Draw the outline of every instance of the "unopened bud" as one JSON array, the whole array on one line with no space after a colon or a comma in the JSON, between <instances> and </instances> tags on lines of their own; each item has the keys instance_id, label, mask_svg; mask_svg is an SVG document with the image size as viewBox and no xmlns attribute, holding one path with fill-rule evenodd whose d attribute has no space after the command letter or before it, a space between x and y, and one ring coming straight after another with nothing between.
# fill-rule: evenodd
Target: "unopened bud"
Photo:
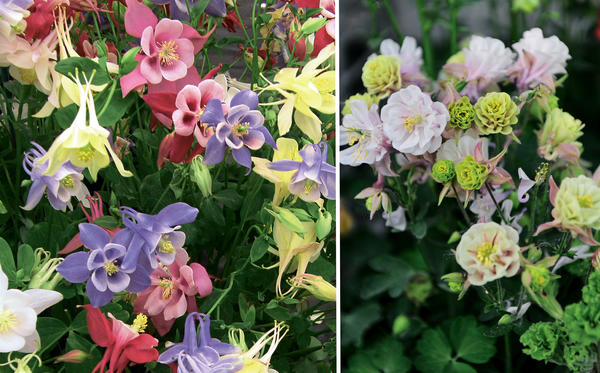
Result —
<instances>
[{"instance_id":1,"label":"unopened bud","mask_svg":"<svg viewBox=\"0 0 600 373\"><path fill-rule=\"evenodd\" d=\"M532 262L533 263L537 262L541 257L543 253L542 252L537 246L532 246L528 251L527 257L528 261Z\"/></svg>"},{"instance_id":2,"label":"unopened bud","mask_svg":"<svg viewBox=\"0 0 600 373\"><path fill-rule=\"evenodd\" d=\"M404 315L400 315L395 318L392 329L393 333L394 336L400 335L407 331L410 327L410 319Z\"/></svg>"},{"instance_id":3,"label":"unopened bud","mask_svg":"<svg viewBox=\"0 0 600 373\"><path fill-rule=\"evenodd\" d=\"M441 277L442 280L446 282L450 290L451 291L457 293L462 291L463 289L465 279L464 278L463 274L459 272L453 272L455 273L450 273L445 275Z\"/></svg>"},{"instance_id":4,"label":"unopened bud","mask_svg":"<svg viewBox=\"0 0 600 373\"><path fill-rule=\"evenodd\" d=\"M292 285L297 288L302 288L308 290L312 295L318 299L325 301L336 302L336 288L332 285L326 281L320 276L305 273L300 275L299 275L292 279Z\"/></svg>"},{"instance_id":5,"label":"unopened bud","mask_svg":"<svg viewBox=\"0 0 600 373\"><path fill-rule=\"evenodd\" d=\"M90 357L91 356L87 353L83 351L79 350L72 350L60 356L55 359L55 363L70 363L77 364L82 362Z\"/></svg>"},{"instance_id":6,"label":"unopened bud","mask_svg":"<svg viewBox=\"0 0 600 373\"><path fill-rule=\"evenodd\" d=\"M508 324L512 322L512 315L508 314L505 314L499 319L498 324L499 325L504 325Z\"/></svg>"},{"instance_id":7,"label":"unopened bud","mask_svg":"<svg viewBox=\"0 0 600 373\"><path fill-rule=\"evenodd\" d=\"M199 155L194 158L190 164L191 176L192 179L199 188L205 198L212 195L212 178L208 166L204 164L202 156Z\"/></svg>"},{"instance_id":8,"label":"unopened bud","mask_svg":"<svg viewBox=\"0 0 600 373\"><path fill-rule=\"evenodd\" d=\"M328 235L331 230L332 217L329 211L320 208L319 213L319 217L316 223L316 229L317 239L321 240Z\"/></svg>"},{"instance_id":9,"label":"unopened bud","mask_svg":"<svg viewBox=\"0 0 600 373\"><path fill-rule=\"evenodd\" d=\"M306 232L306 229L298 217L294 213L287 209L277 206L273 206L275 211L274 212L267 210L275 217L287 228L291 230L296 233L302 234Z\"/></svg>"}]
</instances>

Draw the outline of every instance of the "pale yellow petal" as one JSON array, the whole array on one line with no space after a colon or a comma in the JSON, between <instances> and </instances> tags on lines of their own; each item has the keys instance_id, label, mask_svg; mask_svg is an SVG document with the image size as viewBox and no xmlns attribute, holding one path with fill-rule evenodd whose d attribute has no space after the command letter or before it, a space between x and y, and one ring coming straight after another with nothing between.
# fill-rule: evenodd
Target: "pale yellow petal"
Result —
<instances>
[{"instance_id":1,"label":"pale yellow petal","mask_svg":"<svg viewBox=\"0 0 600 373\"><path fill-rule=\"evenodd\" d=\"M282 136L288 133L291 127L292 121L292 115L296 97L295 95L291 95L284 104L281 108L278 114L278 119L277 123L278 125L279 135Z\"/></svg>"},{"instance_id":2,"label":"pale yellow petal","mask_svg":"<svg viewBox=\"0 0 600 373\"><path fill-rule=\"evenodd\" d=\"M296 124L301 131L305 134L315 143L321 142L322 137L321 128L321 124L320 120L305 115L301 112L297 110L295 113L294 118Z\"/></svg>"},{"instance_id":3,"label":"pale yellow petal","mask_svg":"<svg viewBox=\"0 0 600 373\"><path fill-rule=\"evenodd\" d=\"M335 53L335 46L333 42L320 51L316 58L311 59L303 68L303 72L310 73L311 70L316 70L319 65L320 65Z\"/></svg>"}]
</instances>

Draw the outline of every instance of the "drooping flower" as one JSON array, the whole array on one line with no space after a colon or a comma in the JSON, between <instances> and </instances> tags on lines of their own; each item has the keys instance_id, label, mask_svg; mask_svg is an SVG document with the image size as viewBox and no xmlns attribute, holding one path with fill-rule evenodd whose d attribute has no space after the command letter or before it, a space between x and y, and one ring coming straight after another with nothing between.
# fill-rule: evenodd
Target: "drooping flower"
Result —
<instances>
[{"instance_id":1,"label":"drooping flower","mask_svg":"<svg viewBox=\"0 0 600 373\"><path fill-rule=\"evenodd\" d=\"M275 190L272 203L273 205L277 206L290 194L289 187L290 181L294 174L294 171L276 171L271 169L270 165L274 162L286 160L287 161L295 161L299 162L303 160L298 151L298 144L296 140L283 137L281 137L276 140L277 149L274 150L272 161L256 157L251 157L254 164L253 171L275 184Z\"/></svg>"},{"instance_id":2,"label":"drooping flower","mask_svg":"<svg viewBox=\"0 0 600 373\"><path fill-rule=\"evenodd\" d=\"M46 152L38 143L30 142L34 147L29 150L25 155L23 161L23 167L25 171L30 177L33 182L25 205L22 209L31 210L39 203L45 192L51 205L54 209L64 211L67 206L71 207L70 199L73 195L79 200L86 203L86 197L90 194L87 188L82 181L83 177L82 168L75 167L68 161L61 165L53 175L45 175L49 162L47 161L41 164L37 162Z\"/></svg>"},{"instance_id":3,"label":"drooping flower","mask_svg":"<svg viewBox=\"0 0 600 373\"><path fill-rule=\"evenodd\" d=\"M209 373L213 372L226 373L234 373L240 371L244 365L243 361L238 357L232 355L241 353L239 348L223 342L211 337L210 332L210 317L205 314L194 312L187 315L185 326L183 342L172 345L158 357L158 362L166 365L177 361L177 373ZM199 322L199 333L195 322L197 319Z\"/></svg>"},{"instance_id":4,"label":"drooping flower","mask_svg":"<svg viewBox=\"0 0 600 373\"><path fill-rule=\"evenodd\" d=\"M307 273L305 273L294 277L291 281L292 287L304 289L308 291L316 298L324 301L331 302L335 302L337 298L336 294L337 292L335 287L320 276Z\"/></svg>"},{"instance_id":5,"label":"drooping flower","mask_svg":"<svg viewBox=\"0 0 600 373\"><path fill-rule=\"evenodd\" d=\"M248 90L242 90L231 100L229 112L225 115L223 111L221 100L214 98L209 101L204 112L200 118L201 122L210 124L215 127L215 134L208 140L204 160L207 165L213 165L223 161L226 148L231 148L233 157L237 163L247 168L249 173L252 166L250 149L255 150L259 149L266 143L276 149L276 143L266 127L264 127L264 117L260 111L256 110L258 106L258 96L255 92Z\"/></svg>"},{"instance_id":6,"label":"drooping flower","mask_svg":"<svg viewBox=\"0 0 600 373\"><path fill-rule=\"evenodd\" d=\"M109 314L109 319L97 308L87 305L82 305L87 311L86 318L89 332L92 339L98 346L106 348L105 352L101 361L97 364L92 373L122 373L129 364L141 364L157 360L159 354L155 348L158 344L158 340L150 335L142 333L144 324L143 318L136 318L133 325L128 325Z\"/></svg>"},{"instance_id":7,"label":"drooping flower","mask_svg":"<svg viewBox=\"0 0 600 373\"><path fill-rule=\"evenodd\" d=\"M583 134L582 130L585 125L579 120L558 108L553 108L547 115L542 129L537 133L538 137L538 154L547 160L552 161L558 158L563 159L573 164L577 164L582 148L582 143L577 141Z\"/></svg>"},{"instance_id":8,"label":"drooping flower","mask_svg":"<svg viewBox=\"0 0 600 373\"><path fill-rule=\"evenodd\" d=\"M272 373L273 369L269 369L271 357L275 352L279 344L289 330L285 323L281 322L276 322L273 328L266 332L255 342L253 346L246 351L238 355L243 361L243 368L237 372L241 373ZM261 351L270 343L269 349L261 357Z\"/></svg>"},{"instance_id":9,"label":"drooping flower","mask_svg":"<svg viewBox=\"0 0 600 373\"><path fill-rule=\"evenodd\" d=\"M13 37L17 34L22 32L25 30L26 24L24 18L28 17L30 13L27 9L33 4L33 0L9 0L0 3L0 34L1 34L8 38Z\"/></svg>"},{"instance_id":10,"label":"drooping flower","mask_svg":"<svg viewBox=\"0 0 600 373\"><path fill-rule=\"evenodd\" d=\"M429 96L421 91L419 87L412 85L391 95L387 103L381 110L381 117L385 134L390 140L393 147L400 152L415 155L422 155L427 152L433 153L439 148L442 142L442 134L450 117L447 109L441 102L433 102Z\"/></svg>"},{"instance_id":11,"label":"drooping flower","mask_svg":"<svg viewBox=\"0 0 600 373\"><path fill-rule=\"evenodd\" d=\"M361 77L363 84L367 89L369 94L375 95L379 98L384 98L397 91L401 88L402 84L401 75L401 62L398 57L386 55L380 55L367 60L363 67Z\"/></svg>"},{"instance_id":12,"label":"drooping flower","mask_svg":"<svg viewBox=\"0 0 600 373\"><path fill-rule=\"evenodd\" d=\"M168 205L155 215L141 213L129 207L121 207L122 218L125 226L134 233L126 255L123 261L123 267L129 269L134 268L140 256L146 257L151 264L152 268L156 268L159 260L162 264L169 265L175 260L176 249L182 247L185 240L185 233L178 231L180 224L186 224L194 221L198 213L198 209L182 202L178 202Z\"/></svg>"},{"instance_id":13,"label":"drooping flower","mask_svg":"<svg viewBox=\"0 0 600 373\"><path fill-rule=\"evenodd\" d=\"M385 183L385 179L383 173L378 173L378 177L376 182L370 187L365 188L354 197L356 199L367 199L366 202L367 209L370 211L370 219L372 220L375 213L381 207L383 207L384 212L388 214L392 213L392 205L391 200L387 194L383 189Z\"/></svg>"},{"instance_id":14,"label":"drooping flower","mask_svg":"<svg viewBox=\"0 0 600 373\"><path fill-rule=\"evenodd\" d=\"M177 95L175 103L177 109L173 112L172 117L174 125L175 133L182 136L188 136L193 134L196 139L201 146L206 147L208 141L214 132L214 127L208 127L206 123L201 122L200 118L204 112L209 101L214 98L224 102L226 97L226 93L222 86L212 79L208 79L201 82L196 86L192 85L185 86ZM222 109L226 114L228 110L228 105L222 103Z\"/></svg>"},{"instance_id":15,"label":"drooping flower","mask_svg":"<svg viewBox=\"0 0 600 373\"><path fill-rule=\"evenodd\" d=\"M98 171L107 166L112 158L120 174L126 177L132 176L131 172L124 169L121 159L116 155L109 141L110 132L99 124L95 109L93 97L88 84L85 91L78 79L77 83L80 93L79 110L72 124L56 138L47 153L37 160L40 165L49 160L49 165L43 175L54 175L63 164L69 160L74 167L88 168L92 179L96 180ZM89 121L86 119L89 111Z\"/></svg>"},{"instance_id":16,"label":"drooping flower","mask_svg":"<svg viewBox=\"0 0 600 373\"><path fill-rule=\"evenodd\" d=\"M509 136L512 132L512 126L518 122L519 109L508 94L504 92L492 92L480 97L474 106L475 114L474 119L478 129L484 135L499 133Z\"/></svg>"},{"instance_id":17,"label":"drooping flower","mask_svg":"<svg viewBox=\"0 0 600 373\"><path fill-rule=\"evenodd\" d=\"M518 58L515 64L510 68L509 73L511 77L516 78L517 88L521 91L536 87L540 84L544 84L553 90L555 85L554 80L556 74L565 74L566 61L571 59L568 47L554 35L550 37L544 38L542 30L538 28L534 28L523 33L523 37L517 43L513 44L513 48L518 54Z\"/></svg>"},{"instance_id":18,"label":"drooping flower","mask_svg":"<svg viewBox=\"0 0 600 373\"><path fill-rule=\"evenodd\" d=\"M382 216L386 222L385 224L386 226L398 231L405 231L407 226L407 222L405 212L405 208L398 206L398 208L390 213L384 210Z\"/></svg>"},{"instance_id":19,"label":"drooping flower","mask_svg":"<svg viewBox=\"0 0 600 373\"><path fill-rule=\"evenodd\" d=\"M23 292L17 289L8 289L8 278L0 266L0 352L5 353L15 351L27 353L32 353L40 348L40 337L36 329L37 315L49 307L61 301L63 297L61 293L52 290L38 289L31 289Z\"/></svg>"},{"instance_id":20,"label":"drooping flower","mask_svg":"<svg viewBox=\"0 0 600 373\"><path fill-rule=\"evenodd\" d=\"M177 247L175 260L168 266L160 266L150 275L152 283L149 288L140 293L135 301L134 312L148 314L151 318L153 323L160 335L165 335L171 328L175 320L187 312L197 312L197 308L195 296L206 297L212 293L212 283L205 268L197 263L187 264L189 257L186 251ZM183 243L174 246L180 247Z\"/></svg>"},{"instance_id":21,"label":"drooping flower","mask_svg":"<svg viewBox=\"0 0 600 373\"><path fill-rule=\"evenodd\" d=\"M472 284L478 286L483 285L490 281L504 277L511 277L515 275L520 267L520 248L518 244L519 236L516 230L511 227L503 226L493 222L487 223L479 223L472 226L464 233L458 246L455 255L458 263L468 274L468 281Z\"/></svg>"},{"instance_id":22,"label":"drooping flower","mask_svg":"<svg viewBox=\"0 0 600 373\"><path fill-rule=\"evenodd\" d=\"M291 128L293 114L294 122L302 132L315 142L319 142L322 136L321 129L321 119L315 115L311 108L326 114L333 114L336 110L335 96L331 93L335 88L335 71L318 68L335 53L335 47L333 43L321 50L317 56L306 63L298 75L298 68L283 68L274 77L275 83L264 89L276 90L283 96L285 101L278 114L278 127L280 136L285 135Z\"/></svg>"},{"instance_id":23,"label":"drooping flower","mask_svg":"<svg viewBox=\"0 0 600 373\"><path fill-rule=\"evenodd\" d=\"M368 108L366 101L357 99L350 102L351 113L344 116L341 129L340 145L349 145L349 147L340 151L340 163L353 166L357 166L364 163L372 165L383 160L384 157L389 157L389 141L383 131L383 126L378 112L378 108L375 104Z\"/></svg>"},{"instance_id":24,"label":"drooping flower","mask_svg":"<svg viewBox=\"0 0 600 373\"><path fill-rule=\"evenodd\" d=\"M154 3L163 5L166 4L170 4L169 8L170 12L171 18L184 21L190 21L190 17L188 9L192 9L197 4L199 0L150 0ZM210 0L205 8L204 13L216 17L224 17L226 14L225 0Z\"/></svg>"},{"instance_id":25,"label":"drooping flower","mask_svg":"<svg viewBox=\"0 0 600 373\"><path fill-rule=\"evenodd\" d=\"M141 292L150 286L150 263L142 256L134 267L124 268L123 262L134 233L127 229L120 230L112 239L106 231L97 225L88 223L80 223L79 226L81 242L92 251L82 251L70 254L58 267L57 271L68 281L74 283L81 283L87 281L86 290L93 307L100 307L106 305L112 300L114 293L126 290L130 292Z\"/></svg>"},{"instance_id":26,"label":"drooping flower","mask_svg":"<svg viewBox=\"0 0 600 373\"><path fill-rule=\"evenodd\" d=\"M550 177L550 201L553 207L552 214L554 220L543 224L539 226L535 234L536 235L547 229L556 228L562 231L570 231L573 235L578 237L582 242L591 245L600 245L593 237L592 229L600 229L600 187L591 179L583 175L573 178L565 178L562 182L560 188L555 184L554 178Z\"/></svg>"},{"instance_id":27,"label":"drooping flower","mask_svg":"<svg viewBox=\"0 0 600 373\"><path fill-rule=\"evenodd\" d=\"M298 152L303 161L281 160L283 161L272 162L269 168L275 171L296 171L290 180L289 187L289 191L307 202L315 202L322 194L325 198L332 199L336 199L335 180L335 175L336 171L335 167L327 163L327 156L328 148L327 143L322 142L318 144L308 144Z\"/></svg>"}]
</instances>

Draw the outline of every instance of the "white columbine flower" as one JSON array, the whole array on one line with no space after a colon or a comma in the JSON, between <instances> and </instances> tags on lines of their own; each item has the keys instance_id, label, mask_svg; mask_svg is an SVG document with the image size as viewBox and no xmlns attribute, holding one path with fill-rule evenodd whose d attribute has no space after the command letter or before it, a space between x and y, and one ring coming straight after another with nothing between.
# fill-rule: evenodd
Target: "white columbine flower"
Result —
<instances>
[{"instance_id":1,"label":"white columbine flower","mask_svg":"<svg viewBox=\"0 0 600 373\"><path fill-rule=\"evenodd\" d=\"M514 54L510 49L505 47L503 42L494 38L474 35L471 39L468 48L463 49L465 59L465 63L468 73L466 81L477 81L477 86L481 89L488 85L504 79L507 75L508 68L513 64Z\"/></svg>"},{"instance_id":2,"label":"white columbine flower","mask_svg":"<svg viewBox=\"0 0 600 373\"><path fill-rule=\"evenodd\" d=\"M405 231L406 227L407 227L407 223L405 215L405 209L400 205L396 210L392 211L389 215L385 210L382 214L383 218L387 221L385 225L399 231Z\"/></svg>"},{"instance_id":3,"label":"white columbine flower","mask_svg":"<svg viewBox=\"0 0 600 373\"><path fill-rule=\"evenodd\" d=\"M460 162L466 158L466 156L474 156L476 147L478 142L482 141L482 154L484 159L489 159L488 146L489 148L489 139L484 137L481 139L473 129L468 129L458 140L454 139L450 139L443 143L436 154L436 160L450 160L456 163Z\"/></svg>"},{"instance_id":4,"label":"white columbine flower","mask_svg":"<svg viewBox=\"0 0 600 373\"><path fill-rule=\"evenodd\" d=\"M34 352L40 348L40 337L36 329L37 315L47 308L61 301L63 297L61 293L52 290L36 289L31 289L24 292L16 289L8 289L8 279L0 267L0 353L5 353L15 351L30 353Z\"/></svg>"},{"instance_id":5,"label":"white columbine flower","mask_svg":"<svg viewBox=\"0 0 600 373\"><path fill-rule=\"evenodd\" d=\"M492 222L487 223L479 223L472 226L469 229L461 238L461 240L456 250L455 256L458 263L468 274L468 280L471 284L479 286L483 285L488 282L503 277L510 277L516 274L520 266L520 257L519 259L520 248L518 244L519 236L517 232L514 228Z\"/></svg>"},{"instance_id":6,"label":"white columbine flower","mask_svg":"<svg viewBox=\"0 0 600 373\"><path fill-rule=\"evenodd\" d=\"M442 140L442 134L450 117L447 109L441 102L433 102L429 96L422 92L420 88L415 85L411 85L394 93L390 96L386 105L382 108L381 115L385 135L389 138L394 148L401 152L416 155L422 155L427 152L433 153L440 147Z\"/></svg>"},{"instance_id":7,"label":"white columbine flower","mask_svg":"<svg viewBox=\"0 0 600 373\"><path fill-rule=\"evenodd\" d=\"M357 166L363 163L370 165L382 160L387 153L385 145L387 141L383 132L382 124L379 117L377 104L373 104L369 110L365 101L357 99L350 102L351 113L344 116L341 128L341 134L340 145L351 145L340 152L340 163L353 166Z\"/></svg>"},{"instance_id":8,"label":"white columbine flower","mask_svg":"<svg viewBox=\"0 0 600 373\"><path fill-rule=\"evenodd\" d=\"M516 77L518 90L522 91L532 88L542 83L552 88L554 87L554 76L557 74L562 74L566 73L565 67L567 60L571 59L567 46L555 36L544 38L542 30L538 28L534 28L523 33L523 37L517 43L513 44L513 48L518 54L518 58L515 64L510 70L511 76Z\"/></svg>"}]
</instances>

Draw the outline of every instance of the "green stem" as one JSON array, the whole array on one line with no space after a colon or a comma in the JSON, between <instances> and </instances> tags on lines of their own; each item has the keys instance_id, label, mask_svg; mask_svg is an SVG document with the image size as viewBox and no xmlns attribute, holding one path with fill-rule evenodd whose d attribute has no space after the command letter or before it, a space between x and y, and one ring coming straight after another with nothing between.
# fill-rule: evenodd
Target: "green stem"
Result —
<instances>
[{"instance_id":1,"label":"green stem","mask_svg":"<svg viewBox=\"0 0 600 373\"><path fill-rule=\"evenodd\" d=\"M395 15L391 6L389 2L389 0L383 0L382 3L391 22L398 39L398 42L401 42L404 38L401 30Z\"/></svg>"},{"instance_id":2,"label":"green stem","mask_svg":"<svg viewBox=\"0 0 600 373\"><path fill-rule=\"evenodd\" d=\"M435 75L434 64L434 55L433 48L430 37L430 33L432 26L432 22L428 17L426 13L425 0L416 0L418 15L421 27L422 35L422 43L424 52L425 68L428 76L432 79Z\"/></svg>"},{"instance_id":3,"label":"green stem","mask_svg":"<svg viewBox=\"0 0 600 373\"><path fill-rule=\"evenodd\" d=\"M488 192L496 208L496 211L500 217L503 223L507 225L510 225L507 221L502 213L501 209L492 192L491 188L487 182L486 181L485 185Z\"/></svg>"},{"instance_id":4,"label":"green stem","mask_svg":"<svg viewBox=\"0 0 600 373\"><path fill-rule=\"evenodd\" d=\"M109 94L106 101L103 106L101 110L97 115L97 116L99 119L108 108L111 100L113 96L116 89L117 83L116 85L117 81L115 80L113 80Z\"/></svg>"},{"instance_id":5,"label":"green stem","mask_svg":"<svg viewBox=\"0 0 600 373\"><path fill-rule=\"evenodd\" d=\"M450 28L450 44L451 54L457 53L458 48L458 25L457 20L458 16L458 12L460 8L459 0L449 0L449 4L450 10L449 8Z\"/></svg>"},{"instance_id":6,"label":"green stem","mask_svg":"<svg viewBox=\"0 0 600 373\"><path fill-rule=\"evenodd\" d=\"M504 369L505 367L505 373L511 373L512 371L511 360L512 362L511 351L509 333L508 333L504 335L504 339L505 357L505 364Z\"/></svg>"},{"instance_id":7,"label":"green stem","mask_svg":"<svg viewBox=\"0 0 600 373\"><path fill-rule=\"evenodd\" d=\"M458 197L458 193L453 183L452 182L451 186L455 195L455 199L464 219L468 226L469 225L471 224L471 222L465 209L463 205L460 201Z\"/></svg>"}]
</instances>

